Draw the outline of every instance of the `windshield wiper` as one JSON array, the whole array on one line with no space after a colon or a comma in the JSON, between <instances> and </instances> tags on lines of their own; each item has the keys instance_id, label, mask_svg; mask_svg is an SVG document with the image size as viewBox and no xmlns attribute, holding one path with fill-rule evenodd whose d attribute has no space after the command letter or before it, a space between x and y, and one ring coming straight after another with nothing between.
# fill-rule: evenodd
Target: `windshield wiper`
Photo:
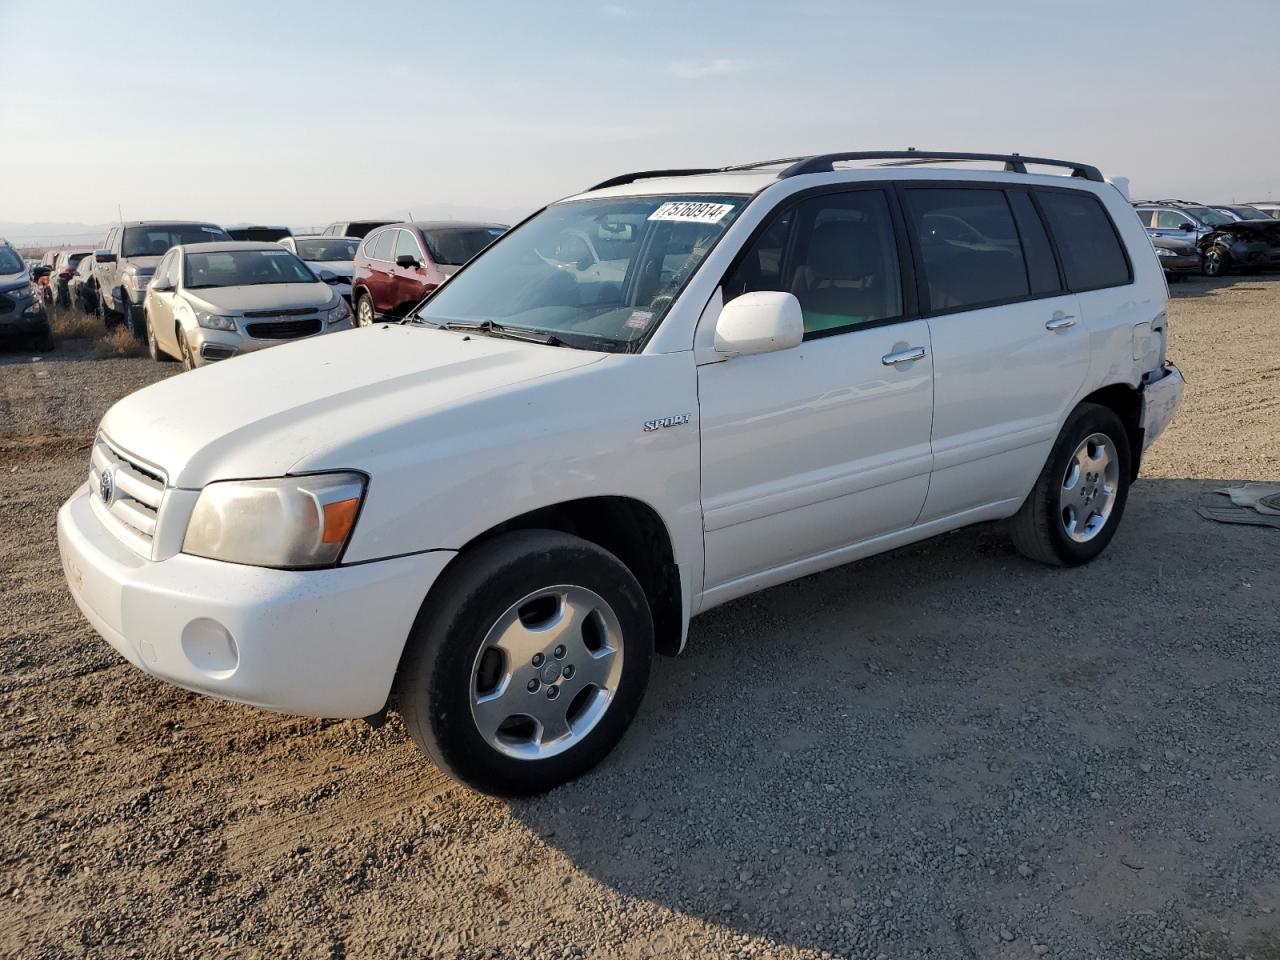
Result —
<instances>
[{"instance_id":1,"label":"windshield wiper","mask_svg":"<svg viewBox=\"0 0 1280 960\"><path fill-rule=\"evenodd\" d=\"M507 327L490 319L477 322L467 321L450 321L443 324L444 329L481 333L485 335L555 346L563 346L563 341L555 335L521 327Z\"/></svg>"}]
</instances>

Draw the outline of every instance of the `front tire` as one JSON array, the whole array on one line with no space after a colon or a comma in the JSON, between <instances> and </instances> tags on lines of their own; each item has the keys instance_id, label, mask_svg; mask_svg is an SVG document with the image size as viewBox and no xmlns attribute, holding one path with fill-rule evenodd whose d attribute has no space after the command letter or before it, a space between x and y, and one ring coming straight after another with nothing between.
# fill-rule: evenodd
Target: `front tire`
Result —
<instances>
[{"instance_id":1,"label":"front tire","mask_svg":"<svg viewBox=\"0 0 1280 960\"><path fill-rule=\"evenodd\" d=\"M1114 410L1098 405L1084 402L1070 414L1052 449L1033 490L1010 523L1010 534L1016 548L1026 557L1051 565L1076 566L1093 560L1107 547L1120 522L1127 500L1131 474L1131 453L1126 428Z\"/></svg>"},{"instance_id":2,"label":"front tire","mask_svg":"<svg viewBox=\"0 0 1280 960\"><path fill-rule=\"evenodd\" d=\"M145 336L146 340L148 355L152 361L160 362L165 359L165 356L158 346L150 316L144 312Z\"/></svg>"},{"instance_id":3,"label":"front tire","mask_svg":"<svg viewBox=\"0 0 1280 960\"><path fill-rule=\"evenodd\" d=\"M397 687L399 707L407 729L421 750L446 773L480 792L501 795L526 795L545 791L586 773L619 742L638 709L647 685L654 645L652 620L642 588L631 571L612 554L587 541L555 531L535 530L501 534L464 553L446 570L425 603L410 636Z\"/></svg>"},{"instance_id":4,"label":"front tire","mask_svg":"<svg viewBox=\"0 0 1280 960\"><path fill-rule=\"evenodd\" d=\"M1219 277L1224 276L1230 271L1231 261L1229 253L1218 248L1212 248L1204 253L1203 270L1206 277Z\"/></svg>"},{"instance_id":5,"label":"front tire","mask_svg":"<svg viewBox=\"0 0 1280 960\"><path fill-rule=\"evenodd\" d=\"M196 368L196 362L186 337L184 330L179 326L177 330L177 340L180 356L180 360L184 371L190 371Z\"/></svg>"}]
</instances>

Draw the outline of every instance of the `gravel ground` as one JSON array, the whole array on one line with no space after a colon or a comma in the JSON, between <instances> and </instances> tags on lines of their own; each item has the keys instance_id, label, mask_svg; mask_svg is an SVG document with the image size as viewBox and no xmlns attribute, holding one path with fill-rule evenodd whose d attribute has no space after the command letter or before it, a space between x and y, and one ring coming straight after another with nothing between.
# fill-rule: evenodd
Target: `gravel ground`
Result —
<instances>
[{"instance_id":1,"label":"gravel ground","mask_svg":"<svg viewBox=\"0 0 1280 960\"><path fill-rule=\"evenodd\" d=\"M694 622L686 656L658 662L641 716L618 751L590 776L539 799L509 803L475 795L444 778L416 754L395 717L382 729L274 715L177 691L130 668L80 619L63 586L52 531L56 507L83 478L92 428L112 400L177 368L144 360L92 361L87 347L66 346L34 363L29 355L0 356L0 794L0 956L608 957L1109 958L1280 958L1280 612L1280 530L1212 524L1194 513L1196 502L1224 481L1280 478L1280 276L1192 282L1174 288L1172 354L1191 382L1176 423L1151 452L1118 536L1101 560L1078 571L1049 570L1018 558L995 526L981 526L791 584L716 610Z\"/></svg>"}]
</instances>

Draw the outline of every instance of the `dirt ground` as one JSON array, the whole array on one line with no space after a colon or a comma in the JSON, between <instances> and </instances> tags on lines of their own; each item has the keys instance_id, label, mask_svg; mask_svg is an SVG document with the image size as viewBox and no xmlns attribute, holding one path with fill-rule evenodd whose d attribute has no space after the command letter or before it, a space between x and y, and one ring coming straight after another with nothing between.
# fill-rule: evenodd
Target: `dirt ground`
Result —
<instances>
[{"instance_id":1,"label":"dirt ground","mask_svg":"<svg viewBox=\"0 0 1280 960\"><path fill-rule=\"evenodd\" d=\"M1280 276L1191 281L1174 288L1171 354L1190 382L1178 419L1149 454L1117 538L1100 561L1080 570L1044 569L1014 554L997 526L985 525L797 582L716 610L693 622L686 656L658 662L640 717L618 750L594 773L545 797L513 803L480 797L448 781L417 755L394 715L384 728L279 716L185 693L130 668L81 619L65 591L54 542L55 509L84 478L92 429L111 401L177 368L140 359L95 360L85 343L62 344L54 354L0 353L0 956L17 957L585 957L1132 958L1280 958L1280 530L1215 524L1195 514L1196 503L1229 481L1280 479Z\"/></svg>"}]
</instances>

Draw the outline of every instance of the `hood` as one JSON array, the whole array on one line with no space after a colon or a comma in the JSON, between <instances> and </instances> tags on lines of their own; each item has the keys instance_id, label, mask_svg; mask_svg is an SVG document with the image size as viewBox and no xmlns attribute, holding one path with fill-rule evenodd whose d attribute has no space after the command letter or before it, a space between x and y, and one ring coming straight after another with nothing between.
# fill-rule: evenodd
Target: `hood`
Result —
<instances>
[{"instance_id":1,"label":"hood","mask_svg":"<svg viewBox=\"0 0 1280 960\"><path fill-rule=\"evenodd\" d=\"M134 268L136 272L145 273L153 273L164 255L156 256L139 256L120 257L119 262L127 268L130 267Z\"/></svg>"},{"instance_id":2,"label":"hood","mask_svg":"<svg viewBox=\"0 0 1280 960\"><path fill-rule=\"evenodd\" d=\"M478 397L499 392L525 382L587 366L604 358L606 354L434 330L417 326L385 325L320 336L248 354L172 377L126 397L108 411L101 424L102 431L125 450L164 469L172 485L193 489L218 479L282 476L290 472L363 467L361 462L330 462L328 451L380 444L384 449L404 447L404 425L423 420ZM414 435L426 441L430 434L420 428Z\"/></svg>"},{"instance_id":3,"label":"hood","mask_svg":"<svg viewBox=\"0 0 1280 960\"><path fill-rule=\"evenodd\" d=\"M1159 236L1152 238L1152 243L1155 248L1168 249L1176 251L1184 254L1191 255L1195 253L1197 249L1195 242L1190 239L1185 239Z\"/></svg>"},{"instance_id":4,"label":"hood","mask_svg":"<svg viewBox=\"0 0 1280 960\"><path fill-rule=\"evenodd\" d=\"M0 274L0 292L15 288L24 286L30 282L30 276L25 268L17 272L10 274Z\"/></svg>"},{"instance_id":5,"label":"hood","mask_svg":"<svg viewBox=\"0 0 1280 960\"><path fill-rule=\"evenodd\" d=\"M1243 220L1214 227L1215 232L1233 233L1250 240L1258 240L1274 243L1280 243L1280 221L1248 220Z\"/></svg>"},{"instance_id":6,"label":"hood","mask_svg":"<svg viewBox=\"0 0 1280 960\"><path fill-rule=\"evenodd\" d=\"M238 315L246 311L266 311L313 307L325 307L335 305L335 299L327 284L316 282L281 284L265 284L191 289L184 291L188 300L196 307L211 313Z\"/></svg>"},{"instance_id":7,"label":"hood","mask_svg":"<svg viewBox=\"0 0 1280 960\"><path fill-rule=\"evenodd\" d=\"M318 277L321 271L327 271L341 277L350 278L353 274L353 261L305 261L308 266Z\"/></svg>"}]
</instances>

